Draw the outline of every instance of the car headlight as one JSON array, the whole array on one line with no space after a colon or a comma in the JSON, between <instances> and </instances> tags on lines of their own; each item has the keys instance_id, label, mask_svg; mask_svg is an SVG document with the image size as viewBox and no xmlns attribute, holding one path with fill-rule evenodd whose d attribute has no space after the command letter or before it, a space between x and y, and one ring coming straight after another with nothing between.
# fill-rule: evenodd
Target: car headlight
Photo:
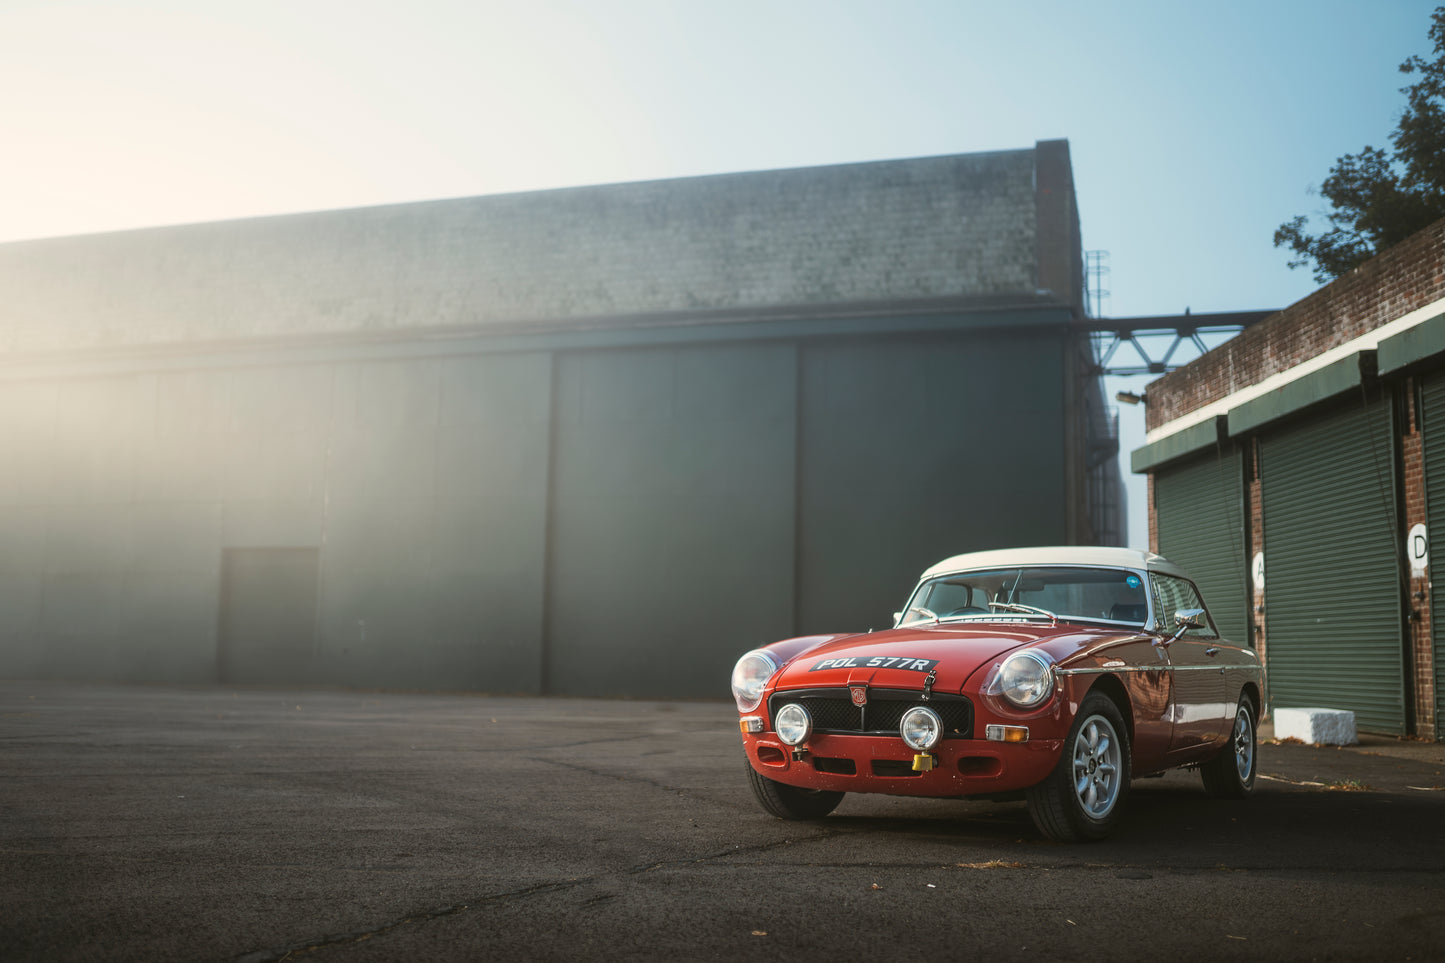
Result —
<instances>
[{"instance_id":1,"label":"car headlight","mask_svg":"<svg viewBox=\"0 0 1445 963\"><path fill-rule=\"evenodd\" d=\"M911 748L917 751L927 751L937 744L942 735L943 725L940 716L932 710L924 707L913 707L903 714L900 724L900 733L905 743Z\"/></svg>"},{"instance_id":2,"label":"car headlight","mask_svg":"<svg viewBox=\"0 0 1445 963\"><path fill-rule=\"evenodd\" d=\"M761 701L763 691L769 678L777 671L777 666L771 657L761 651L754 651L743 656L736 664L732 674L731 685L739 711L749 712L757 708Z\"/></svg>"},{"instance_id":3,"label":"car headlight","mask_svg":"<svg viewBox=\"0 0 1445 963\"><path fill-rule=\"evenodd\" d=\"M1022 651L1009 656L1001 665L995 684L996 691L1016 706L1027 709L1039 706L1050 697L1053 691L1054 681L1052 668L1043 656L1031 651Z\"/></svg>"},{"instance_id":4,"label":"car headlight","mask_svg":"<svg viewBox=\"0 0 1445 963\"><path fill-rule=\"evenodd\" d=\"M808 712L800 704L790 703L780 709L774 722L774 728L780 740L789 746L797 746L806 740L811 733L812 721Z\"/></svg>"}]
</instances>

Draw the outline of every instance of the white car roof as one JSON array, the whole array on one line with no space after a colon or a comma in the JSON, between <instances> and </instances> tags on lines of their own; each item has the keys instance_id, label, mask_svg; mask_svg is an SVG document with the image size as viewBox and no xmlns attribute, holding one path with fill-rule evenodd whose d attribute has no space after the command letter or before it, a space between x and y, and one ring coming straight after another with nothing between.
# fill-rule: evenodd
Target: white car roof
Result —
<instances>
[{"instance_id":1,"label":"white car roof","mask_svg":"<svg viewBox=\"0 0 1445 963\"><path fill-rule=\"evenodd\" d=\"M1017 566L1061 565L1099 566L1163 572L1187 578L1186 573L1176 565L1160 555L1126 548L1091 546L1052 546L993 550L956 555L934 565L922 574L920 581L943 575L972 570Z\"/></svg>"}]
</instances>

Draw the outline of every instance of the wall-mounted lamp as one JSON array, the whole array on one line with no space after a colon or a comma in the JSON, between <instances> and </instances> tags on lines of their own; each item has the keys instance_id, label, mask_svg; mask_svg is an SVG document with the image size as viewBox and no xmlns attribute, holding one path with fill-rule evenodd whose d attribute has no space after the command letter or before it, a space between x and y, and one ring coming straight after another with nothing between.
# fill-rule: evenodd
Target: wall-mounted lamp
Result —
<instances>
[{"instance_id":1,"label":"wall-mounted lamp","mask_svg":"<svg viewBox=\"0 0 1445 963\"><path fill-rule=\"evenodd\" d=\"M1132 392L1125 391L1121 391L1116 394L1116 401L1130 405L1147 404L1147 399L1146 394L1142 393L1137 394Z\"/></svg>"}]
</instances>

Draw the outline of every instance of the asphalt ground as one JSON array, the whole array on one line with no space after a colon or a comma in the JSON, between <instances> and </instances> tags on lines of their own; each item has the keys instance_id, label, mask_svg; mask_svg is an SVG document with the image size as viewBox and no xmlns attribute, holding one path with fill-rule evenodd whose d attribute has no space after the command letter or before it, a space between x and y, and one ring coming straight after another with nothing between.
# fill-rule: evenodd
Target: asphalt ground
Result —
<instances>
[{"instance_id":1,"label":"asphalt ground","mask_svg":"<svg viewBox=\"0 0 1445 963\"><path fill-rule=\"evenodd\" d=\"M1041 838L1020 804L851 796L820 823L784 823L762 813L747 788L731 702L674 703L357 692L93 686L0 682L0 961L75 960L927 959L1440 960L1445 945L1445 746L1373 738L1352 749L1262 744L1258 791L1242 803L1208 800L1192 772L1135 782L1119 833L1102 843L1064 846Z\"/></svg>"}]
</instances>

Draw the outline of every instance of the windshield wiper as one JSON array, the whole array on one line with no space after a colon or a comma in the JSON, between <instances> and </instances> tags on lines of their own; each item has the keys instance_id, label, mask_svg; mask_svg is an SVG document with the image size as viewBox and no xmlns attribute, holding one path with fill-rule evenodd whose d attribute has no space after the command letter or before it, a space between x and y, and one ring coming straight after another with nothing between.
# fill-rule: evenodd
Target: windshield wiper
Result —
<instances>
[{"instance_id":1,"label":"windshield wiper","mask_svg":"<svg viewBox=\"0 0 1445 963\"><path fill-rule=\"evenodd\" d=\"M1050 611L1020 603L1004 602L990 602L990 609L998 609L1027 614L1034 614L1049 618L1054 623L1058 623L1059 616Z\"/></svg>"},{"instance_id":2,"label":"windshield wiper","mask_svg":"<svg viewBox=\"0 0 1445 963\"><path fill-rule=\"evenodd\" d=\"M905 615L912 613L917 613L928 619L939 622L941 621L938 615L928 608L921 606L910 606L905 610Z\"/></svg>"}]
</instances>

